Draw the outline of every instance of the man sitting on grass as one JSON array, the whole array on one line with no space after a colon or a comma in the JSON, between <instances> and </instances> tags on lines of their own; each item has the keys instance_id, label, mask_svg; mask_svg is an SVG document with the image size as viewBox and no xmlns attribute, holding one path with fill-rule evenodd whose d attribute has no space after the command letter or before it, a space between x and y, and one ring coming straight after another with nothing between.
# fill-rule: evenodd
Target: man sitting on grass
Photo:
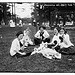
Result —
<instances>
[{"instance_id":1,"label":"man sitting on grass","mask_svg":"<svg viewBox=\"0 0 75 75\"><path fill-rule=\"evenodd\" d=\"M35 45L40 45L43 41L45 44L45 42L49 43L50 41L50 37L49 33L44 29L47 29L43 26L40 26L38 31L37 32L34 36L35 37L34 40Z\"/></svg>"},{"instance_id":2,"label":"man sitting on grass","mask_svg":"<svg viewBox=\"0 0 75 75\"><path fill-rule=\"evenodd\" d=\"M10 55L14 57L14 56L19 57L20 57L24 56L29 55L25 53L24 50L26 48L24 42L22 45L21 40L23 37L23 33L24 32L20 31L16 34L17 38L14 39L11 46L10 51ZM29 54L31 54L30 52Z\"/></svg>"}]
</instances>

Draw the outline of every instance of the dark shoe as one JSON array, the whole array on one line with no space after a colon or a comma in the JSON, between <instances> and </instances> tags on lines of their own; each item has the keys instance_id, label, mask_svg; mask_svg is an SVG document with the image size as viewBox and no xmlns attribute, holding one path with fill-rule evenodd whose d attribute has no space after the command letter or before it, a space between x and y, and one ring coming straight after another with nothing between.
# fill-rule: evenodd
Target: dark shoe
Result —
<instances>
[{"instance_id":1,"label":"dark shoe","mask_svg":"<svg viewBox=\"0 0 75 75\"><path fill-rule=\"evenodd\" d=\"M28 54L27 52L25 56L30 56L32 52L29 52Z\"/></svg>"}]
</instances>

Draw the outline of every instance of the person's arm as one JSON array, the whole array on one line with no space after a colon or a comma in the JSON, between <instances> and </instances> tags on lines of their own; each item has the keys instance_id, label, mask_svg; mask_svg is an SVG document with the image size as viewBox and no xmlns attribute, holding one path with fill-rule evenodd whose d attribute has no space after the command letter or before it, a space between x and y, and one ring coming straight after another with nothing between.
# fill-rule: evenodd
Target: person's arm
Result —
<instances>
[{"instance_id":1,"label":"person's arm","mask_svg":"<svg viewBox=\"0 0 75 75\"><path fill-rule=\"evenodd\" d=\"M56 45L51 48L53 49L59 45L58 42Z\"/></svg>"},{"instance_id":2,"label":"person's arm","mask_svg":"<svg viewBox=\"0 0 75 75\"><path fill-rule=\"evenodd\" d=\"M23 46L18 50L19 49L15 50L15 51L20 54L23 55L27 54L24 52L20 52L20 50L24 50L24 46Z\"/></svg>"},{"instance_id":3,"label":"person's arm","mask_svg":"<svg viewBox=\"0 0 75 75\"><path fill-rule=\"evenodd\" d=\"M49 38L51 36L49 34L45 29L44 34L44 39Z\"/></svg>"},{"instance_id":4,"label":"person's arm","mask_svg":"<svg viewBox=\"0 0 75 75\"><path fill-rule=\"evenodd\" d=\"M49 37L51 36L49 34L46 30L46 36Z\"/></svg>"},{"instance_id":5,"label":"person's arm","mask_svg":"<svg viewBox=\"0 0 75 75\"><path fill-rule=\"evenodd\" d=\"M46 44L48 45L54 44L55 37L53 36L52 41L49 43Z\"/></svg>"},{"instance_id":6,"label":"person's arm","mask_svg":"<svg viewBox=\"0 0 75 75\"><path fill-rule=\"evenodd\" d=\"M39 31L37 31L37 33L33 36L36 38L41 38L40 35Z\"/></svg>"},{"instance_id":7,"label":"person's arm","mask_svg":"<svg viewBox=\"0 0 75 75\"><path fill-rule=\"evenodd\" d=\"M55 39L55 35L54 35L50 44L53 44Z\"/></svg>"},{"instance_id":8,"label":"person's arm","mask_svg":"<svg viewBox=\"0 0 75 75\"><path fill-rule=\"evenodd\" d=\"M70 40L69 35L65 35L64 37L63 35L63 41L67 46Z\"/></svg>"},{"instance_id":9,"label":"person's arm","mask_svg":"<svg viewBox=\"0 0 75 75\"><path fill-rule=\"evenodd\" d=\"M16 41L12 42L12 44L11 49L15 51L15 52L20 54L22 55L26 54L23 52L22 54L20 51L22 48L19 47Z\"/></svg>"}]
</instances>

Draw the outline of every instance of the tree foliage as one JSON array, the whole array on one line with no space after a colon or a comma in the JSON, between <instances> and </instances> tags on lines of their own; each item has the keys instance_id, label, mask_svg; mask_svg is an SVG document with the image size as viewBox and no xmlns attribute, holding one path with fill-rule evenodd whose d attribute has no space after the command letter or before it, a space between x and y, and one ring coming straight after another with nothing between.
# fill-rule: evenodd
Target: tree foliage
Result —
<instances>
[{"instance_id":1,"label":"tree foliage","mask_svg":"<svg viewBox=\"0 0 75 75\"><path fill-rule=\"evenodd\" d=\"M11 15L9 11L8 13L8 9L10 9L9 5L6 3L0 3L0 24L3 19L4 21L7 25L7 21L10 16L11 18Z\"/></svg>"}]
</instances>

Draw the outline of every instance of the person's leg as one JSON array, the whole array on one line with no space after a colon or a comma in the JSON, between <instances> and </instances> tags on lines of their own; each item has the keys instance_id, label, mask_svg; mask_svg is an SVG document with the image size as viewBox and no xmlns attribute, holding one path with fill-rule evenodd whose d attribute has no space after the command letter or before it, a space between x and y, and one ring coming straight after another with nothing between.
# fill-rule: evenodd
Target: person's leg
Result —
<instances>
[{"instance_id":1,"label":"person's leg","mask_svg":"<svg viewBox=\"0 0 75 75\"><path fill-rule=\"evenodd\" d=\"M59 52L60 52L60 46L58 44L55 48L56 51Z\"/></svg>"},{"instance_id":2,"label":"person's leg","mask_svg":"<svg viewBox=\"0 0 75 75\"><path fill-rule=\"evenodd\" d=\"M17 53L13 56L19 58L22 56L22 55L18 53Z\"/></svg>"},{"instance_id":3,"label":"person's leg","mask_svg":"<svg viewBox=\"0 0 75 75\"><path fill-rule=\"evenodd\" d=\"M63 48L61 49L62 53L69 54L75 54L75 50L74 46L71 46L67 48Z\"/></svg>"},{"instance_id":4,"label":"person's leg","mask_svg":"<svg viewBox=\"0 0 75 75\"><path fill-rule=\"evenodd\" d=\"M12 57L22 58L23 57L30 56L32 52L28 52L30 53L26 53L26 55L22 55L18 53L17 53Z\"/></svg>"},{"instance_id":5,"label":"person's leg","mask_svg":"<svg viewBox=\"0 0 75 75\"><path fill-rule=\"evenodd\" d=\"M35 45L38 45L42 43L42 40L38 38L34 38L34 41Z\"/></svg>"},{"instance_id":6,"label":"person's leg","mask_svg":"<svg viewBox=\"0 0 75 75\"><path fill-rule=\"evenodd\" d=\"M28 52L29 53L25 53L27 54L23 56L30 56L32 52Z\"/></svg>"},{"instance_id":7,"label":"person's leg","mask_svg":"<svg viewBox=\"0 0 75 75\"><path fill-rule=\"evenodd\" d=\"M45 38L47 39L43 40L44 44L45 42L50 43L50 38Z\"/></svg>"},{"instance_id":8,"label":"person's leg","mask_svg":"<svg viewBox=\"0 0 75 75\"><path fill-rule=\"evenodd\" d=\"M51 44L46 47L51 48L56 45L53 44Z\"/></svg>"},{"instance_id":9,"label":"person's leg","mask_svg":"<svg viewBox=\"0 0 75 75\"><path fill-rule=\"evenodd\" d=\"M68 50L69 54L75 54L75 47L74 46L70 46L69 48L68 46Z\"/></svg>"},{"instance_id":10,"label":"person's leg","mask_svg":"<svg viewBox=\"0 0 75 75\"><path fill-rule=\"evenodd\" d=\"M69 49L67 48L63 48L59 50L59 53L64 54L69 54Z\"/></svg>"}]
</instances>

